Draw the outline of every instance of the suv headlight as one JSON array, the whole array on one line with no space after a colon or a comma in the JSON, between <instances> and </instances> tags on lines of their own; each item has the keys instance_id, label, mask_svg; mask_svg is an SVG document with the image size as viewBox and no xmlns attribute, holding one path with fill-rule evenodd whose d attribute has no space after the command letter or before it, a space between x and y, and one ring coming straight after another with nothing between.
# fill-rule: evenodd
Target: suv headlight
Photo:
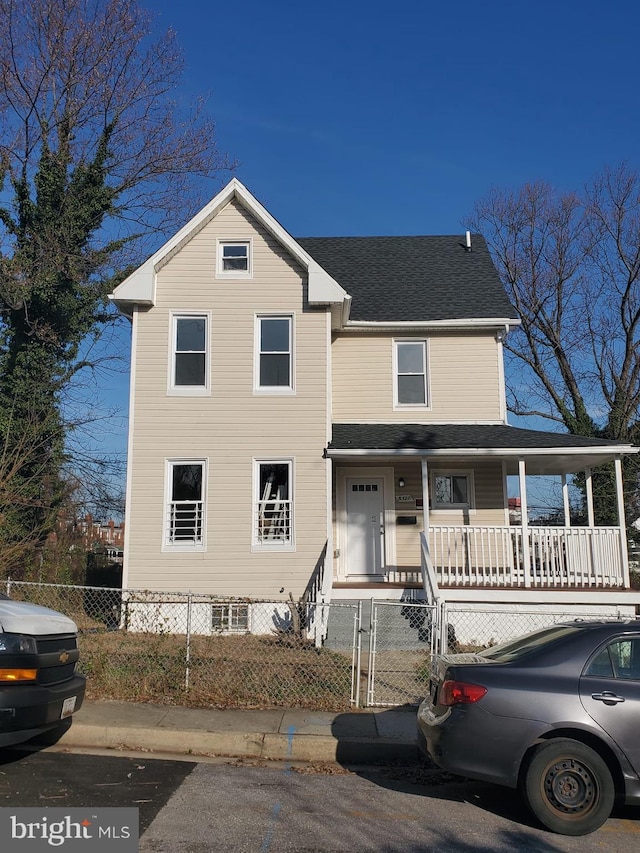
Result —
<instances>
[{"instance_id":1,"label":"suv headlight","mask_svg":"<svg viewBox=\"0 0 640 853\"><path fill-rule=\"evenodd\" d=\"M18 654L22 653L37 654L37 646L35 638L26 635L5 633L0 633L0 654Z\"/></svg>"}]
</instances>

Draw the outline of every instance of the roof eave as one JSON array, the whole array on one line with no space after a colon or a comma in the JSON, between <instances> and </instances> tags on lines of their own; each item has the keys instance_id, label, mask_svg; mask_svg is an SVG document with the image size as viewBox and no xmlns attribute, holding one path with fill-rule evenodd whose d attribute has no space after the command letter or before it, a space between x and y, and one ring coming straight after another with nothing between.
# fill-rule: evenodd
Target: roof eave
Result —
<instances>
[{"instance_id":1,"label":"roof eave","mask_svg":"<svg viewBox=\"0 0 640 853\"><path fill-rule=\"evenodd\" d=\"M172 237L159 248L146 262L116 287L109 297L117 306L146 305L155 306L155 276L167 259L185 243L234 198L259 221L262 225L298 262L309 274L309 301L313 304L325 304L342 303L349 297L346 292L295 240L249 191L234 177L220 192Z\"/></svg>"},{"instance_id":2,"label":"roof eave","mask_svg":"<svg viewBox=\"0 0 640 853\"><path fill-rule=\"evenodd\" d=\"M602 457L602 462L611 461L620 456L640 452L640 448L632 445L615 445L604 447L591 446L526 448L484 448L472 447L462 448L458 447L429 449L411 447L407 448L376 448L372 449L358 448L327 448L326 453L328 457L335 458L354 456L459 456L491 456L512 457L573 455L580 456L587 454Z\"/></svg>"},{"instance_id":3,"label":"roof eave","mask_svg":"<svg viewBox=\"0 0 640 853\"><path fill-rule=\"evenodd\" d=\"M345 329L362 330L374 330L379 331L403 329L409 328L416 329L450 329L465 330L479 328L504 329L508 331L512 327L519 326L522 321L518 318L453 318L455 319L390 321L373 321L351 320L345 323Z\"/></svg>"},{"instance_id":4,"label":"roof eave","mask_svg":"<svg viewBox=\"0 0 640 853\"><path fill-rule=\"evenodd\" d=\"M153 306L155 302L155 288L156 276L152 257L120 283L108 297L125 314L135 305Z\"/></svg>"}]
</instances>

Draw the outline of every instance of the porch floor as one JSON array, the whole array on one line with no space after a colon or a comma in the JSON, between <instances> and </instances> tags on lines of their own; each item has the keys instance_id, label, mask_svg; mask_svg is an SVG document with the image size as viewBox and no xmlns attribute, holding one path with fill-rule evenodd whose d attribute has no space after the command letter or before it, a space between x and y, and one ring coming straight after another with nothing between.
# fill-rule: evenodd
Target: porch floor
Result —
<instances>
[{"instance_id":1,"label":"porch floor","mask_svg":"<svg viewBox=\"0 0 640 853\"><path fill-rule=\"evenodd\" d=\"M464 584L449 584L439 583L439 590L465 589L470 590L482 590L493 591L497 590L540 591L548 590L561 591L597 591L606 594L615 594L621 592L633 591L633 587L599 587L595 585L590 586L561 584L547 584L543 586L538 584L527 587L521 585L505 585L474 583ZM415 582L394 582L390 581L370 582L355 582L344 581L333 583L333 590L342 589L422 589L422 584Z\"/></svg>"}]
</instances>

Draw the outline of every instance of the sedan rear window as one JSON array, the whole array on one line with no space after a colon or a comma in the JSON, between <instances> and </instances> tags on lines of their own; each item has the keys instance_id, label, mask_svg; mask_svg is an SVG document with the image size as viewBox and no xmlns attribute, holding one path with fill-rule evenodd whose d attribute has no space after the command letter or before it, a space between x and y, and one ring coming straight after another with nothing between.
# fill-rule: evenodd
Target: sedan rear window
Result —
<instances>
[{"instance_id":1,"label":"sedan rear window","mask_svg":"<svg viewBox=\"0 0 640 853\"><path fill-rule=\"evenodd\" d=\"M538 650L580 631L580 628L566 625L558 625L542 629L511 641L490 648L480 652L480 657L499 662L514 661L525 655Z\"/></svg>"},{"instance_id":2,"label":"sedan rear window","mask_svg":"<svg viewBox=\"0 0 640 853\"><path fill-rule=\"evenodd\" d=\"M600 651L588 666L585 675L600 677L611 677L634 680L640 680L640 638L626 638L616 640Z\"/></svg>"}]
</instances>

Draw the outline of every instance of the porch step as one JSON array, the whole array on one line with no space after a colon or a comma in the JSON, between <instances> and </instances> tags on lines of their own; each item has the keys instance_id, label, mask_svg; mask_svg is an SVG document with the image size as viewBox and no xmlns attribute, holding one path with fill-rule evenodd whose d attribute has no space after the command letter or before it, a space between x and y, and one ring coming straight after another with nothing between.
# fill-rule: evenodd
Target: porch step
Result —
<instances>
[{"instance_id":1,"label":"porch step","mask_svg":"<svg viewBox=\"0 0 640 853\"><path fill-rule=\"evenodd\" d=\"M376 646L378 650L403 650L412 651L423 650L430 645L430 629L431 615L429 610L414 607L415 602L407 602L405 606L397 601L387 600L376 600L374 604L377 626ZM354 642L354 630L359 602L352 599L334 599L329 611L326 645L331 649L343 651L352 649ZM371 634L372 600L362 598L361 603L361 636L363 652L368 650Z\"/></svg>"}]
</instances>

